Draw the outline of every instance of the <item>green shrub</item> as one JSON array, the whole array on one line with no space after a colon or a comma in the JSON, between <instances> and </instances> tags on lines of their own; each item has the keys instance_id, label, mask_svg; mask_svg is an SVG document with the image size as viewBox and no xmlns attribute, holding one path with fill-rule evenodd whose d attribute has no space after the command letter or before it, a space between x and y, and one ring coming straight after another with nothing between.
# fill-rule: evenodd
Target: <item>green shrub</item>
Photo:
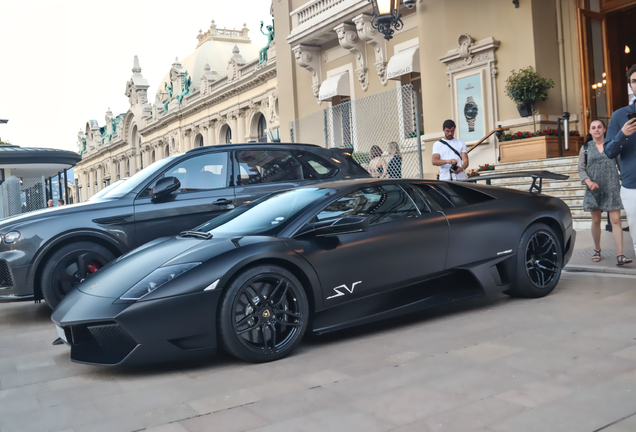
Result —
<instances>
[{"instance_id":1,"label":"green shrub","mask_svg":"<svg viewBox=\"0 0 636 432\"><path fill-rule=\"evenodd\" d=\"M509 98L517 104L529 103L534 104L538 101L545 101L548 97L549 90L555 86L554 80L544 78L535 71L531 65L521 69L517 72L513 70L507 79L505 85L505 92Z\"/></svg>"}]
</instances>

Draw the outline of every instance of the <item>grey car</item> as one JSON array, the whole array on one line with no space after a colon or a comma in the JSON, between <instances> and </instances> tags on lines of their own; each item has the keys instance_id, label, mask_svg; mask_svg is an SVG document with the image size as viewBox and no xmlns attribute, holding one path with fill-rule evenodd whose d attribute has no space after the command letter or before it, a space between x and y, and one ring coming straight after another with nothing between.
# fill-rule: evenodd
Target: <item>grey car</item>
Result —
<instances>
[{"instance_id":1,"label":"grey car","mask_svg":"<svg viewBox=\"0 0 636 432\"><path fill-rule=\"evenodd\" d=\"M113 188L99 198L82 203L41 210L18 216L0 220L0 301L37 300L44 299L51 308L55 308L62 298L78 283L120 255L156 238L173 235L197 226L231 209L271 193L321 181L361 177L368 177L368 173L354 161L349 149L326 149L318 146L300 144L253 144L223 145L196 148L185 153L168 157L154 163Z\"/></svg>"}]
</instances>

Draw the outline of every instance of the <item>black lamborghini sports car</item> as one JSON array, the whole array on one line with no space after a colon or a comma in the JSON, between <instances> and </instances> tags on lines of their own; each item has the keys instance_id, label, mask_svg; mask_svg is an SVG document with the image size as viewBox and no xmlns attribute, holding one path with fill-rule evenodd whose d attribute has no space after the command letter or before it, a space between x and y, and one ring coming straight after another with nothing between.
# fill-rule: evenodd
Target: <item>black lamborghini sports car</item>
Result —
<instances>
[{"instance_id":1,"label":"black lamborghini sports car","mask_svg":"<svg viewBox=\"0 0 636 432\"><path fill-rule=\"evenodd\" d=\"M77 286L60 304L52 316L61 339L71 347L71 359L78 362L108 365L178 359L214 353L218 347L241 359L252 362L270 361L288 355L300 342L305 332L323 333L474 296L503 292L512 296L539 297L549 294L559 281L562 268L571 256L575 238L570 210L561 200L536 193L465 183L418 180L357 179L322 183L273 194L236 208L196 228L173 237L160 238L131 251L112 262Z\"/></svg>"}]
</instances>

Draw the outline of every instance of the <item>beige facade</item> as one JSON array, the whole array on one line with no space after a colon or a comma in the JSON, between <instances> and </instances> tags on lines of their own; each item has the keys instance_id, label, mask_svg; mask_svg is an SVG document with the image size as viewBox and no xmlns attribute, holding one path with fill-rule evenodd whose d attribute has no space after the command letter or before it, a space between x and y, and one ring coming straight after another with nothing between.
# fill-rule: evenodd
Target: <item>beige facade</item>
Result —
<instances>
[{"instance_id":1,"label":"beige facade","mask_svg":"<svg viewBox=\"0 0 636 432\"><path fill-rule=\"evenodd\" d=\"M422 117L424 174L434 176L438 169L430 164L432 144L443 136L441 130L443 121L450 118L458 123L464 115L464 101L457 100L461 92L456 87L459 78L481 72L483 102L478 119L483 122L484 134L499 125L517 130L534 130L532 117L524 118L519 115L515 104L504 93L505 81L511 72L531 65L544 77L553 79L556 85L550 92L548 101L537 103L537 127L556 127L557 120L565 110L571 113L571 129L578 129L581 118L580 77L578 52L577 5L572 0L521 0L517 9L511 1L489 0L420 0L412 10L401 5L403 29L396 32L390 41L379 38L370 39L368 24L372 10L368 0L274 0L273 9L276 18L281 107L281 133L283 141L290 139L288 123L339 103L344 99L336 97L317 103L321 87L333 72L348 71L350 82L349 97L352 101L374 95L403 84L413 82L416 90L421 91L420 110ZM383 80L382 71L394 57L412 47L418 47L419 63L410 73L407 68L394 79ZM494 136L470 154L472 167L485 163L496 163L498 155L498 144ZM351 30L344 38L338 28ZM386 143L373 143L385 147Z\"/></svg>"},{"instance_id":2,"label":"beige facade","mask_svg":"<svg viewBox=\"0 0 636 432\"><path fill-rule=\"evenodd\" d=\"M105 117L105 126L100 126L96 120L89 120L78 135L82 160L75 168L77 190L83 201L118 179L129 177L157 160L201 146L229 143L265 141L279 136L278 85L275 44L271 43L268 53L268 60L259 64L258 54L261 48L251 44L246 26L240 30L217 28L213 19L209 30L199 33L197 50L180 61L176 59L161 83L157 83L155 102L150 104L147 96L148 82L143 78L137 57L134 62L132 79L126 84L125 94L131 103L128 112L115 116L109 109Z\"/></svg>"}]
</instances>

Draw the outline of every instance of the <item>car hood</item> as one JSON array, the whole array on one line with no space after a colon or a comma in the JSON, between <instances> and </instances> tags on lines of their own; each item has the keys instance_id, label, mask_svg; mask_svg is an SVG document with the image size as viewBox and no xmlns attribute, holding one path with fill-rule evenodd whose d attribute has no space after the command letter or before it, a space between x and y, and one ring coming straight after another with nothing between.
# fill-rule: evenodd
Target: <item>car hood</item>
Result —
<instances>
[{"instance_id":1,"label":"car hood","mask_svg":"<svg viewBox=\"0 0 636 432\"><path fill-rule=\"evenodd\" d=\"M214 257L236 248L235 244L228 238L215 238L204 240L195 238L169 237L158 239L130 252L117 261L110 264L88 278L77 286L78 290L88 295L111 298L118 298L145 277L160 267L167 265L173 265L196 262L204 262Z\"/></svg>"},{"instance_id":2,"label":"car hood","mask_svg":"<svg viewBox=\"0 0 636 432\"><path fill-rule=\"evenodd\" d=\"M95 201L97 202L87 202L67 205L41 209L10 217L0 220L0 232L3 231L5 227L16 228L26 223L29 223L53 217L62 217L69 214L87 210L93 210L104 206L104 202Z\"/></svg>"}]
</instances>

